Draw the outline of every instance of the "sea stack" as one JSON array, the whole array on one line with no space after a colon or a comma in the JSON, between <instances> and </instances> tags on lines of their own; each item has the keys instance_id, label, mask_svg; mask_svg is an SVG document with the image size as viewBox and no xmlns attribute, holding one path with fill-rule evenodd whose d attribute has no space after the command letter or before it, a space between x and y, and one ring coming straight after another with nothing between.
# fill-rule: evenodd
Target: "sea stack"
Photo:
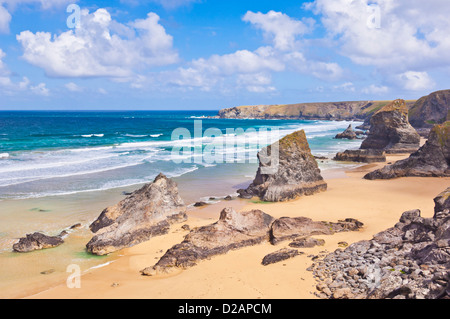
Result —
<instances>
[{"instance_id":1,"label":"sea stack","mask_svg":"<svg viewBox=\"0 0 450 319\"><path fill-rule=\"evenodd\" d=\"M136 191L115 206L105 209L96 221L90 225L91 231L96 234L86 246L88 251L97 255L105 255L114 252L123 248L130 247L149 240L155 236L167 234L171 224L178 222L184 222L187 218L186 211L186 207L178 192L178 188L176 183L162 174L160 174L153 182Z\"/></svg>"},{"instance_id":2,"label":"sea stack","mask_svg":"<svg viewBox=\"0 0 450 319\"><path fill-rule=\"evenodd\" d=\"M420 146L420 137L416 130L411 125L408 120L408 109L404 100L398 99L387 105L374 114L371 119L371 125L370 132L366 140L361 144L361 149L369 149L384 150L387 154L404 153L411 153L417 151Z\"/></svg>"},{"instance_id":3,"label":"sea stack","mask_svg":"<svg viewBox=\"0 0 450 319\"><path fill-rule=\"evenodd\" d=\"M336 135L335 139L346 139L353 140L357 139L357 135L355 131L353 129L351 123L348 128L342 133Z\"/></svg>"},{"instance_id":4,"label":"sea stack","mask_svg":"<svg viewBox=\"0 0 450 319\"><path fill-rule=\"evenodd\" d=\"M366 175L365 179L373 180L378 179L391 179L399 177L415 176L416 177L450 177L450 120L441 125L436 125L432 130L426 144L416 152L412 154L409 158L375 171Z\"/></svg>"},{"instance_id":5,"label":"sea stack","mask_svg":"<svg viewBox=\"0 0 450 319\"><path fill-rule=\"evenodd\" d=\"M307 196L322 192L327 190L327 185L322 176L316 160L311 152L304 130L301 130L287 136L280 140L279 142L265 148L258 153L260 165L255 179L251 185L245 190L239 190L240 197L245 198L259 197L261 200L269 202L281 202L295 199L301 196ZM279 149L278 156L274 156L275 149ZM270 172L270 167L277 167Z\"/></svg>"}]
</instances>

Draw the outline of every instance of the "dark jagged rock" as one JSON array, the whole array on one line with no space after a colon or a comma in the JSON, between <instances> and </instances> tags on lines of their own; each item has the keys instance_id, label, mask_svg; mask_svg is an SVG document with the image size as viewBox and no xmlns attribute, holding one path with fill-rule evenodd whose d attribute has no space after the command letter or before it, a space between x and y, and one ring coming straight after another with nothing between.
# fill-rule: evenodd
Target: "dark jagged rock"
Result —
<instances>
[{"instance_id":1,"label":"dark jagged rock","mask_svg":"<svg viewBox=\"0 0 450 319\"><path fill-rule=\"evenodd\" d=\"M146 185L142 188L123 200L115 206L105 209L99 217L90 227L91 231L96 234L86 246L88 251L97 255L105 255L121 249L135 245L149 240L150 238L168 233L171 224L178 222L182 222L187 219L185 205L178 193L178 189L175 182L160 174L153 183Z\"/></svg>"},{"instance_id":2,"label":"dark jagged rock","mask_svg":"<svg viewBox=\"0 0 450 319\"><path fill-rule=\"evenodd\" d=\"M312 154L304 131L302 130L285 137L278 142L262 150L258 155L260 165L255 179L248 189L237 191L242 198L250 198L256 196L264 201L273 202L281 202L295 199L301 196L306 196L315 194L319 192L326 191L327 185L323 179L319 168L317 162ZM274 150L279 149L278 156Z\"/></svg>"},{"instance_id":3,"label":"dark jagged rock","mask_svg":"<svg viewBox=\"0 0 450 319\"><path fill-rule=\"evenodd\" d=\"M201 207L208 206L209 204L205 202L198 202L194 204L194 207Z\"/></svg>"},{"instance_id":4,"label":"dark jagged rock","mask_svg":"<svg viewBox=\"0 0 450 319\"><path fill-rule=\"evenodd\" d=\"M259 210L254 210L249 212L237 213L233 208L226 208L221 213L219 221L213 224L192 230L185 238L183 242L170 248L156 265L142 270L141 274L151 276L160 273L166 273L176 268L183 269L195 266L200 261L208 259L213 256L224 254L232 250L267 242L277 243L283 240L296 238L300 236L305 237L316 234L333 234L337 232L358 230L363 224L351 218L337 223L315 222L307 218L284 218L277 220Z\"/></svg>"},{"instance_id":5,"label":"dark jagged rock","mask_svg":"<svg viewBox=\"0 0 450 319\"><path fill-rule=\"evenodd\" d=\"M289 247L296 248L312 248L318 246L324 246L325 244L325 240L321 239L317 239L309 237L304 237L300 238L297 238L296 240L289 244Z\"/></svg>"},{"instance_id":6,"label":"dark jagged rock","mask_svg":"<svg viewBox=\"0 0 450 319\"><path fill-rule=\"evenodd\" d=\"M355 131L353 129L351 123L348 128L342 133L336 135L335 138L336 139L346 139L353 140L357 139L357 135Z\"/></svg>"},{"instance_id":7,"label":"dark jagged rock","mask_svg":"<svg viewBox=\"0 0 450 319\"><path fill-rule=\"evenodd\" d=\"M450 121L440 125L436 125L431 132L428 140L426 144L416 152L411 155L408 159L396 162L396 163L370 173L365 176L365 179L373 180L378 179L391 179L401 177L413 176L420 177L446 177L450 176Z\"/></svg>"},{"instance_id":8,"label":"dark jagged rock","mask_svg":"<svg viewBox=\"0 0 450 319\"><path fill-rule=\"evenodd\" d=\"M20 239L19 242L13 245L13 251L16 252L23 253L30 252L35 250L39 250L57 247L64 243L64 241L61 237L57 236L48 236L37 232L32 234L27 234L26 237Z\"/></svg>"},{"instance_id":9,"label":"dark jagged rock","mask_svg":"<svg viewBox=\"0 0 450 319\"><path fill-rule=\"evenodd\" d=\"M448 189L440 194L434 199L435 205L435 217L433 218L438 219L442 217L438 216L436 216L440 213L447 213L446 211L450 210L450 186Z\"/></svg>"},{"instance_id":10,"label":"dark jagged rock","mask_svg":"<svg viewBox=\"0 0 450 319\"><path fill-rule=\"evenodd\" d=\"M382 150L369 149L365 150L348 150L341 153L337 153L333 160L338 161L350 162L369 163L376 163L380 162L382 163L386 162L386 152Z\"/></svg>"},{"instance_id":11,"label":"dark jagged rock","mask_svg":"<svg viewBox=\"0 0 450 319\"><path fill-rule=\"evenodd\" d=\"M317 222L305 217L298 217L296 218L282 218L278 219L273 223L271 231L271 243L275 245L283 241L295 239L301 237L306 237L314 235L332 235L339 232L350 231L357 231L364 225L360 222L353 219L347 219L343 221L339 221L338 223L324 222Z\"/></svg>"},{"instance_id":12,"label":"dark jagged rock","mask_svg":"<svg viewBox=\"0 0 450 319\"><path fill-rule=\"evenodd\" d=\"M420 136L410 124L408 120L408 109L404 100L399 99L392 102L374 114L371 119L371 126L369 134L367 138L361 145L361 149L374 149L383 150L389 153L411 153L416 151L420 146Z\"/></svg>"},{"instance_id":13,"label":"dark jagged rock","mask_svg":"<svg viewBox=\"0 0 450 319\"><path fill-rule=\"evenodd\" d=\"M447 121L450 121L450 90L443 90L432 93L418 100L415 104L410 110L410 115L409 120L411 124L416 128L430 128L437 124L441 124Z\"/></svg>"},{"instance_id":14,"label":"dark jagged rock","mask_svg":"<svg viewBox=\"0 0 450 319\"><path fill-rule=\"evenodd\" d=\"M270 216L259 210L254 210L249 212L237 213L233 208L226 208L221 213L219 221L214 224L196 229L190 232L182 243L175 246L168 250L155 266L145 269L141 273L144 275L152 275L159 272L165 273L174 267L181 268L188 268L196 265L198 261L204 260L213 256L227 253L228 251L238 249L243 247L256 245L269 240L269 232L274 219Z\"/></svg>"},{"instance_id":15,"label":"dark jagged rock","mask_svg":"<svg viewBox=\"0 0 450 319\"><path fill-rule=\"evenodd\" d=\"M427 219L422 217L420 210L406 211L395 226L374 236L372 240L355 243L344 250L339 249L311 267L311 269L320 282L317 287L320 292L318 296L322 298L390 299L450 299L450 234L450 204L448 199L450 195L450 187L435 199L435 217ZM346 289L349 294L340 294L341 289Z\"/></svg>"},{"instance_id":16,"label":"dark jagged rock","mask_svg":"<svg viewBox=\"0 0 450 319\"><path fill-rule=\"evenodd\" d=\"M280 250L275 252L268 255L267 255L263 258L262 265L266 266L290 259L291 259L304 253L302 253L295 249L282 249Z\"/></svg>"}]
</instances>

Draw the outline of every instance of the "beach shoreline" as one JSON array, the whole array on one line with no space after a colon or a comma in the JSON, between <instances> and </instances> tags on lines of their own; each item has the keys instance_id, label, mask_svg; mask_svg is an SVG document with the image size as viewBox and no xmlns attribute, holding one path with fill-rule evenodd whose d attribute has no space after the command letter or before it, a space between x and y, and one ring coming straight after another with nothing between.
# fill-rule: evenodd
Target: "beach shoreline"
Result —
<instances>
[{"instance_id":1,"label":"beach shoreline","mask_svg":"<svg viewBox=\"0 0 450 319\"><path fill-rule=\"evenodd\" d=\"M241 249L201 262L196 266L187 270L179 270L167 276L141 277L140 270L155 264L164 253L174 245L180 243L188 232L181 229L182 224L173 226L169 234L153 238L149 241L121 251L113 262L101 268L91 269L82 275L80 289L68 289L65 283L20 296L24 298L43 299L199 299L207 298L220 299L228 298L237 299L314 299L316 281L307 269L312 263L311 256L324 252L332 252L338 248L338 243L344 241L350 244L363 240L369 240L377 233L394 226L403 212L413 209L421 209L423 217L433 217L433 198L450 185L450 178L404 178L392 180L370 181L362 179L365 174L385 164L370 164L351 169L344 169L326 172L324 176L328 184L328 191L291 202L266 204L255 201L234 200L188 211L189 219L186 223L192 228L203 226L216 222L222 209L226 207L233 207L238 211L248 211L254 209L260 209L276 218L287 217L308 217L314 220L335 222L347 218L355 218L366 224L360 232L341 233L330 236L314 236L325 240L326 246L300 250L305 254L290 260L265 267L260 264L264 256L287 246L290 242L284 242L276 246L267 243ZM407 155L388 156L388 163L408 157Z\"/></svg>"}]
</instances>

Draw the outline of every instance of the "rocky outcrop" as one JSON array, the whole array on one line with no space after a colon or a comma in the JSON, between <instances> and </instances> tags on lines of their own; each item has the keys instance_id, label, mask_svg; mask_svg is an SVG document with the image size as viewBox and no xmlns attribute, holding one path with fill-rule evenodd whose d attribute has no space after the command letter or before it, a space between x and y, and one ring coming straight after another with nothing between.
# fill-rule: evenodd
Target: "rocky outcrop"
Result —
<instances>
[{"instance_id":1,"label":"rocky outcrop","mask_svg":"<svg viewBox=\"0 0 450 319\"><path fill-rule=\"evenodd\" d=\"M410 115L409 120L411 124L416 128L430 128L437 124L441 124L447 121L450 121L450 90L443 90L432 93L418 100L415 104L410 110Z\"/></svg>"},{"instance_id":2,"label":"rocky outcrop","mask_svg":"<svg viewBox=\"0 0 450 319\"><path fill-rule=\"evenodd\" d=\"M273 223L271 231L271 243L275 245L283 241L307 237L313 235L332 235L336 233L347 231L356 231L363 227L362 223L353 219L346 219L337 223L325 222L317 222L305 217L299 217L297 218L280 218Z\"/></svg>"},{"instance_id":3,"label":"rocky outcrop","mask_svg":"<svg viewBox=\"0 0 450 319\"><path fill-rule=\"evenodd\" d=\"M363 224L350 218L337 223L315 222L307 218L284 218L277 220L259 210L254 210L249 212L237 213L233 208L226 208L221 213L219 221L214 224L192 230L185 238L183 242L170 248L157 264L141 271L143 275L151 276L161 273L167 273L177 268L184 269L195 266L200 261L244 247L256 245L265 242L278 243L283 240L296 239L300 236L307 237L316 234L322 234L331 235L337 232L346 231L357 231Z\"/></svg>"},{"instance_id":4,"label":"rocky outcrop","mask_svg":"<svg viewBox=\"0 0 450 319\"><path fill-rule=\"evenodd\" d=\"M33 251L58 247L64 243L64 240L59 236L48 236L37 232L32 234L27 234L26 237L20 239L17 243L13 245L13 251L15 252L24 253Z\"/></svg>"},{"instance_id":5,"label":"rocky outcrop","mask_svg":"<svg viewBox=\"0 0 450 319\"><path fill-rule=\"evenodd\" d=\"M325 244L325 240L321 239L317 239L310 237L302 237L295 239L293 242L289 244L289 247L296 248L312 248L318 246L324 246Z\"/></svg>"},{"instance_id":6,"label":"rocky outcrop","mask_svg":"<svg viewBox=\"0 0 450 319\"><path fill-rule=\"evenodd\" d=\"M423 218L419 210L405 212L394 227L378 234L371 240L356 243L343 250L339 249L314 264L310 269L320 282L317 286L318 291L317 295L322 298L341 299L441 299L450 299L450 200L450 187L436 198L435 217L428 219Z\"/></svg>"},{"instance_id":7,"label":"rocky outcrop","mask_svg":"<svg viewBox=\"0 0 450 319\"><path fill-rule=\"evenodd\" d=\"M160 272L164 273L169 271L175 267L180 268L188 268L196 265L198 261L204 260L213 256L227 253L228 251L258 244L269 240L269 236L270 228L274 220L272 217L259 210L254 210L249 212L237 213L233 208L226 208L221 213L219 221L214 224L196 229L190 232L182 243L175 246L168 250L155 266L145 269L141 273L144 275L153 275Z\"/></svg>"},{"instance_id":8,"label":"rocky outcrop","mask_svg":"<svg viewBox=\"0 0 450 319\"><path fill-rule=\"evenodd\" d=\"M285 137L278 142L264 149L258 153L258 157L260 164L256 177L252 184L245 190L239 190L238 192L242 198L246 198L259 197L261 200L269 202L281 202L295 199L301 196L305 196L312 195L316 193L326 191L327 185L323 179L316 160L312 154L304 130L293 133Z\"/></svg>"},{"instance_id":9,"label":"rocky outcrop","mask_svg":"<svg viewBox=\"0 0 450 319\"><path fill-rule=\"evenodd\" d=\"M333 160L338 161L350 162L367 163L376 163L380 162L382 163L386 162L386 152L382 150L366 149L368 150L348 150L344 152L337 153Z\"/></svg>"},{"instance_id":10,"label":"rocky outcrop","mask_svg":"<svg viewBox=\"0 0 450 319\"><path fill-rule=\"evenodd\" d=\"M304 254L295 249L282 249L280 250L275 252L267 255L263 258L262 265L266 266L290 259L291 259L297 256Z\"/></svg>"},{"instance_id":11,"label":"rocky outcrop","mask_svg":"<svg viewBox=\"0 0 450 319\"><path fill-rule=\"evenodd\" d=\"M336 135L335 138L336 139L346 139L353 140L357 139L357 135L353 129L351 123L348 128L342 133Z\"/></svg>"},{"instance_id":12,"label":"rocky outcrop","mask_svg":"<svg viewBox=\"0 0 450 319\"><path fill-rule=\"evenodd\" d=\"M168 233L171 224L178 222L184 222L187 218L186 213L186 207L179 195L177 186L175 182L160 174L151 184L147 184L142 188L123 200L115 206L105 209L96 221L93 222L90 226L91 231L96 234L86 246L88 251L97 255L104 255L147 241L153 237Z\"/></svg>"},{"instance_id":13,"label":"rocky outcrop","mask_svg":"<svg viewBox=\"0 0 450 319\"><path fill-rule=\"evenodd\" d=\"M395 153L411 153L416 151L420 146L420 136L408 121L408 109L405 101L398 99L387 105L373 115L371 119L371 128L368 136L363 142L360 149L372 149L383 150L390 154Z\"/></svg>"},{"instance_id":14,"label":"rocky outcrop","mask_svg":"<svg viewBox=\"0 0 450 319\"><path fill-rule=\"evenodd\" d=\"M407 159L399 161L392 165L389 165L383 168L370 173L365 176L365 179L371 180L380 179L391 179L401 177L413 176L418 177L446 177L450 176L450 122L447 122L441 125L436 125L432 130L426 144Z\"/></svg>"}]
</instances>

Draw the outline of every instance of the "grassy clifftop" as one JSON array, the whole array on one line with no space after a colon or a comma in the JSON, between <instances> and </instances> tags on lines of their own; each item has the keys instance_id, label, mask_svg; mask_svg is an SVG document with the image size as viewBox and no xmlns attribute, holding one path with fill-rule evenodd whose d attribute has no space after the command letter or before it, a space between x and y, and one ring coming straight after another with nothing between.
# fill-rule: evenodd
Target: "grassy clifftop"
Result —
<instances>
[{"instance_id":1,"label":"grassy clifftop","mask_svg":"<svg viewBox=\"0 0 450 319\"><path fill-rule=\"evenodd\" d=\"M269 119L297 119L320 120L365 120L378 111L393 101L349 101L347 102L309 103L282 105L269 105L243 106L221 110L218 115L222 118L240 119L243 118ZM406 104L410 108L414 105L415 101L407 101Z\"/></svg>"}]
</instances>

